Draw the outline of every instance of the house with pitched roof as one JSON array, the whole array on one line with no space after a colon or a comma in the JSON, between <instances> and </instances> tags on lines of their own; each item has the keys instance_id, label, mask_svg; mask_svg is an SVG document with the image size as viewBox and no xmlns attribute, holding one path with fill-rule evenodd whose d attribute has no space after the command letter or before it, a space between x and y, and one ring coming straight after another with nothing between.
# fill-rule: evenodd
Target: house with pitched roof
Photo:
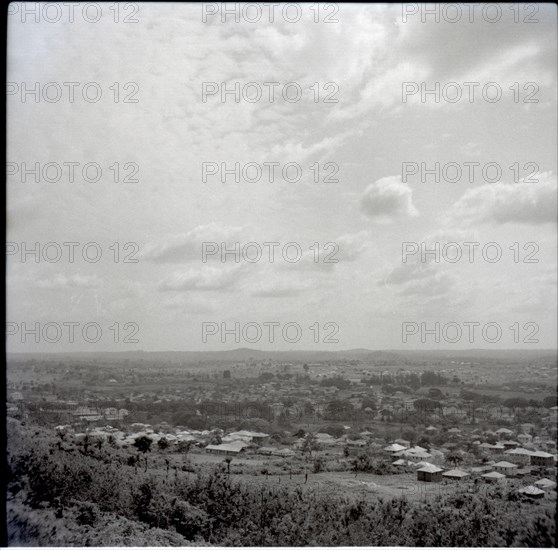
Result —
<instances>
[{"instance_id":1,"label":"house with pitched roof","mask_svg":"<svg viewBox=\"0 0 558 550\"><path fill-rule=\"evenodd\" d=\"M520 448L514 448L516 449L511 449L504 452L504 453L509 460L521 465L525 465L530 463L531 452L526 449Z\"/></svg>"},{"instance_id":2,"label":"house with pitched roof","mask_svg":"<svg viewBox=\"0 0 558 550\"><path fill-rule=\"evenodd\" d=\"M542 451L535 451L531 453L531 465L541 467L551 467L555 466L555 462L554 457L552 454Z\"/></svg>"},{"instance_id":3,"label":"house with pitched roof","mask_svg":"<svg viewBox=\"0 0 558 550\"><path fill-rule=\"evenodd\" d=\"M240 440L231 442L217 445L208 445L206 448L206 452L214 454L233 455L237 455L245 451L250 445L250 444Z\"/></svg>"},{"instance_id":4,"label":"house with pitched roof","mask_svg":"<svg viewBox=\"0 0 558 550\"><path fill-rule=\"evenodd\" d=\"M490 483L499 482L505 480L506 476L504 474L497 472L490 472L485 474L484 473L481 477L486 480L485 481Z\"/></svg>"},{"instance_id":5,"label":"house with pitched roof","mask_svg":"<svg viewBox=\"0 0 558 550\"><path fill-rule=\"evenodd\" d=\"M442 473L442 477L446 479L457 480L461 480L470 475L470 474L462 470L458 469L454 469Z\"/></svg>"},{"instance_id":6,"label":"house with pitched roof","mask_svg":"<svg viewBox=\"0 0 558 550\"><path fill-rule=\"evenodd\" d=\"M545 493L545 491L533 485L529 485L531 486L524 487L518 490L518 494L519 493L530 498L537 499L544 497Z\"/></svg>"},{"instance_id":7,"label":"house with pitched roof","mask_svg":"<svg viewBox=\"0 0 558 550\"><path fill-rule=\"evenodd\" d=\"M441 481L443 469L440 468L432 464L428 464L418 469L417 470L417 480L427 482L436 482Z\"/></svg>"},{"instance_id":8,"label":"house with pitched roof","mask_svg":"<svg viewBox=\"0 0 558 550\"><path fill-rule=\"evenodd\" d=\"M556 482L546 478L543 478L533 483L533 484L542 489L551 489L555 487L556 487Z\"/></svg>"},{"instance_id":9,"label":"house with pitched roof","mask_svg":"<svg viewBox=\"0 0 558 550\"><path fill-rule=\"evenodd\" d=\"M510 462L505 461L501 461L494 464L493 467L495 471L503 474L508 477L512 477L516 474L518 467L517 465Z\"/></svg>"},{"instance_id":10,"label":"house with pitched roof","mask_svg":"<svg viewBox=\"0 0 558 550\"><path fill-rule=\"evenodd\" d=\"M407 449L403 446L396 443L394 443L384 448L383 450L389 453L394 454Z\"/></svg>"}]
</instances>

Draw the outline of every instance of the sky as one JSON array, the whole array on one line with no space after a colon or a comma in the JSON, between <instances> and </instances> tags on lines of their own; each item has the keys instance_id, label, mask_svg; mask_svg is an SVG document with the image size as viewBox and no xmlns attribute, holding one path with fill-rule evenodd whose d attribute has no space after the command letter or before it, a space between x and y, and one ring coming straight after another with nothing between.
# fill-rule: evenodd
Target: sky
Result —
<instances>
[{"instance_id":1,"label":"sky","mask_svg":"<svg viewBox=\"0 0 558 550\"><path fill-rule=\"evenodd\" d=\"M272 23L265 8L259 21L247 10L222 18L222 4L120 4L119 12L102 3L102 15L76 8L72 21L60 3L31 15L16 1L8 18L7 245L7 347L10 352L212 350L246 347L268 350L307 349L556 349L557 215L556 6L537 3L535 16L501 5L501 19L481 11L454 23L422 14L420 5L322 5L318 14L306 4L279 5ZM420 257L421 243L432 251L438 242L441 252ZM241 253L220 256L222 244ZM441 168L439 182L431 173L437 162ZM426 93L439 83L440 97ZM273 263L269 259L270 242L275 242ZM478 243L469 262L470 242ZM21 253L37 246L38 255ZM242 93L235 102L235 82ZM452 263L456 250L464 255Z\"/></svg>"}]
</instances>

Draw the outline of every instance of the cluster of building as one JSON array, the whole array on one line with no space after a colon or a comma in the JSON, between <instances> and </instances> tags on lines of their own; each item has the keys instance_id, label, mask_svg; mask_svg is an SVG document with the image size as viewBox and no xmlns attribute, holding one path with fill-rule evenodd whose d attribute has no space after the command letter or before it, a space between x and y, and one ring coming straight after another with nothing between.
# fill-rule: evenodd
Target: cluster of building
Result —
<instances>
[{"instance_id":1,"label":"cluster of building","mask_svg":"<svg viewBox=\"0 0 558 550\"><path fill-rule=\"evenodd\" d=\"M518 442L513 445L495 444L484 444L479 441L472 442L481 450L504 455L509 460L488 460L486 456L480 465L475 466L471 464L465 467L449 469L441 464L448 461L447 449L442 450L430 449L429 451L419 446L410 447L405 440L397 440L383 449L387 453L397 459L391 463L397 468L416 469L417 481L428 482L440 482L444 480L462 481L468 478L480 479L490 483L501 482L509 478L520 479L538 474L542 471L551 471L556 478L557 455L540 450L527 449L520 447ZM546 478L542 478L532 484L522 488L518 492L532 498L542 498L546 491L556 488L556 482ZM507 436L512 435L511 429L498 430L501 436Z\"/></svg>"}]
</instances>

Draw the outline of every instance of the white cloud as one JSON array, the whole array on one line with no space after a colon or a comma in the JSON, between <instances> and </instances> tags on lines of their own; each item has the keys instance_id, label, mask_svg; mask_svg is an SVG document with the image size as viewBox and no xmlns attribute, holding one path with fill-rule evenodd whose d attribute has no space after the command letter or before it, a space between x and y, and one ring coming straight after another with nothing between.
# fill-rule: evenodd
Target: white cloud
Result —
<instances>
[{"instance_id":1,"label":"white cloud","mask_svg":"<svg viewBox=\"0 0 558 550\"><path fill-rule=\"evenodd\" d=\"M279 280L281 281L262 281L256 284L254 289L252 290L251 295L255 297L272 298L284 298L297 297L311 289L312 285L308 282Z\"/></svg>"},{"instance_id":2,"label":"white cloud","mask_svg":"<svg viewBox=\"0 0 558 550\"><path fill-rule=\"evenodd\" d=\"M372 237L368 231L363 231L356 233L343 235L337 238L335 241L339 246L339 251L338 256L341 262L353 262L359 259L363 253L373 247Z\"/></svg>"},{"instance_id":3,"label":"white cloud","mask_svg":"<svg viewBox=\"0 0 558 550\"><path fill-rule=\"evenodd\" d=\"M403 289L401 293L402 296L417 296L423 299L427 299L431 297L437 297L449 293L454 288L456 280L455 277L448 273L444 272L437 272L432 276L422 280L416 280L412 282Z\"/></svg>"},{"instance_id":4,"label":"white cloud","mask_svg":"<svg viewBox=\"0 0 558 550\"><path fill-rule=\"evenodd\" d=\"M86 319L106 311L107 318L135 320L151 336L144 349L198 348L199 327L195 318L188 334L188 312L216 311L216 317L271 315L270 305L277 320L344 319L343 347L398 347L398 324L406 315L438 317L464 311L476 314L485 306L500 316L517 295L518 307L537 306L538 297L521 306L522 285L547 291L555 278L556 182L547 172L540 184L492 184L404 185L397 175L402 162L499 162L504 169L515 162L537 161L542 170L556 172L556 8L540 4L537 25L514 23L511 9L497 24L476 21L422 23L419 15L402 24L401 6L340 4L337 24L316 24L308 4L301 22L249 23L221 22L218 16L203 24L198 6L143 3L137 25L91 24L21 24L11 17L8 50L8 80L15 82L100 82L104 94L98 103L83 102L79 88L75 103L22 101L19 95L8 97L10 118L6 156L13 163L80 162L75 183L21 182L22 171L8 179L8 240L16 243L94 241L102 244L103 256L99 263L69 263L22 262L18 255L6 258L9 316ZM430 254L422 265L419 256L401 265L401 243L421 237L423 242L499 242L509 262L491 265L480 261L438 264ZM420 103L420 93L407 103L402 102L402 82L425 82L430 90L434 82L498 81L505 96L500 103L477 101ZM201 262L201 242L226 243L227 248L249 242L299 242L304 256L296 265L283 261L235 264L231 254L223 264L219 253ZM277 167L275 181L236 182L233 175L223 184L218 174L202 183L201 162L227 163L299 163L304 173L297 183L284 182ZM219 94L201 102L201 82L278 83L275 103L222 102ZM509 244L537 240L539 264L514 264ZM139 243L139 264L114 263L111 244ZM139 104L115 103L110 85L123 84L137 81ZM527 93L522 83L537 82L539 104L513 103L512 82L520 82L521 100ZM103 167L103 178L95 185L81 181L81 166L91 161ZM301 101L289 104L280 96L284 83L297 81L304 91ZM546 314L541 308L539 325L555 326L555 303L550 298ZM138 184L123 183L126 161L139 165ZM326 161L338 164L337 184L324 182ZM337 263L324 263L326 242L338 243ZM338 103L324 103L327 82L336 83ZM114 182L113 163L120 162L120 182ZM308 247L320 242L320 262ZM540 346L556 346L553 333ZM320 163L319 182L309 167ZM317 83L321 94L316 102L311 87Z\"/></svg>"},{"instance_id":5,"label":"white cloud","mask_svg":"<svg viewBox=\"0 0 558 550\"><path fill-rule=\"evenodd\" d=\"M231 267L226 267L218 268L210 266L205 266L198 268L193 268L181 271L175 271L163 279L158 285L158 289L163 292L170 291L222 291L229 290L237 284L241 277L243 272L242 265L238 265Z\"/></svg>"},{"instance_id":6,"label":"white cloud","mask_svg":"<svg viewBox=\"0 0 558 550\"><path fill-rule=\"evenodd\" d=\"M96 275L91 276L76 274L68 276L60 273L52 277L38 282L39 288L50 290L81 289L93 289L101 286L101 282Z\"/></svg>"},{"instance_id":7,"label":"white cloud","mask_svg":"<svg viewBox=\"0 0 558 550\"><path fill-rule=\"evenodd\" d=\"M164 300L162 304L163 308L180 313L189 314L213 313L217 310L217 306L214 301L209 300L204 297L180 294Z\"/></svg>"},{"instance_id":8,"label":"white cloud","mask_svg":"<svg viewBox=\"0 0 558 550\"><path fill-rule=\"evenodd\" d=\"M412 200L412 191L409 185L402 182L400 176L391 176L382 178L371 184L365 189L364 194L361 200L361 207L366 216L377 221L395 221L396 218L418 216L418 211L414 206Z\"/></svg>"},{"instance_id":9,"label":"white cloud","mask_svg":"<svg viewBox=\"0 0 558 550\"><path fill-rule=\"evenodd\" d=\"M557 222L557 183L556 176L548 172L532 176L540 181L536 183L529 183L522 181L513 184L501 183L488 184L466 191L456 203L453 212L454 216L469 223L485 223L500 224L513 223L538 225Z\"/></svg>"},{"instance_id":10,"label":"white cloud","mask_svg":"<svg viewBox=\"0 0 558 550\"><path fill-rule=\"evenodd\" d=\"M202 249L203 243L217 243L219 247L224 243L227 249L234 249L234 243L240 239L243 227L222 226L214 223L199 226L186 233L169 235L155 243L149 243L145 248L141 256L142 260L152 261L160 263L182 263L192 261L202 261ZM216 255L208 255L207 259L220 259L220 253Z\"/></svg>"},{"instance_id":11,"label":"white cloud","mask_svg":"<svg viewBox=\"0 0 558 550\"><path fill-rule=\"evenodd\" d=\"M431 264L427 263L413 262L407 262L393 269L382 282L382 284L387 284L400 285L420 279L430 278L435 275L436 271L435 267Z\"/></svg>"}]
</instances>

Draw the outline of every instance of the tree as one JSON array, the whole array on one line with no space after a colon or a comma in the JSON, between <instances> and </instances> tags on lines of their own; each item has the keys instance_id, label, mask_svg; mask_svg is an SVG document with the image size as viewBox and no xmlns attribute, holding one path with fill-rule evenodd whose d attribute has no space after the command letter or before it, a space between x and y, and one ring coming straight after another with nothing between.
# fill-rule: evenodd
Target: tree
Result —
<instances>
[{"instance_id":1,"label":"tree","mask_svg":"<svg viewBox=\"0 0 558 550\"><path fill-rule=\"evenodd\" d=\"M412 447L413 446L417 440L417 434L415 430L413 429L406 429L402 430L402 438L409 441Z\"/></svg>"},{"instance_id":2,"label":"tree","mask_svg":"<svg viewBox=\"0 0 558 550\"><path fill-rule=\"evenodd\" d=\"M344 420L353 418L354 413L354 409L353 405L349 402L344 401L340 400L331 400L327 405L324 412L325 412L324 417L331 420Z\"/></svg>"},{"instance_id":3,"label":"tree","mask_svg":"<svg viewBox=\"0 0 558 550\"><path fill-rule=\"evenodd\" d=\"M169 446L169 442L165 437L161 437L157 443L158 446L160 450L164 450L168 448Z\"/></svg>"},{"instance_id":4,"label":"tree","mask_svg":"<svg viewBox=\"0 0 558 550\"><path fill-rule=\"evenodd\" d=\"M301 449L304 454L308 453L311 459L312 457L312 451L319 450L319 445L314 434L308 433L305 437L302 445L302 449Z\"/></svg>"},{"instance_id":5,"label":"tree","mask_svg":"<svg viewBox=\"0 0 558 550\"><path fill-rule=\"evenodd\" d=\"M443 392L438 388L430 388L428 391L428 396L433 399L439 399L443 398Z\"/></svg>"},{"instance_id":6,"label":"tree","mask_svg":"<svg viewBox=\"0 0 558 550\"><path fill-rule=\"evenodd\" d=\"M434 400L426 398L421 398L413 401L413 407L416 411L421 412L423 411L430 412L441 409L441 405L439 401Z\"/></svg>"},{"instance_id":7,"label":"tree","mask_svg":"<svg viewBox=\"0 0 558 550\"><path fill-rule=\"evenodd\" d=\"M455 466L459 463L463 461L463 458L460 452L456 451L452 451L447 455L446 459Z\"/></svg>"},{"instance_id":8,"label":"tree","mask_svg":"<svg viewBox=\"0 0 558 550\"><path fill-rule=\"evenodd\" d=\"M321 457L317 457L314 461L313 466L313 473L318 473L322 471L324 463L323 459Z\"/></svg>"},{"instance_id":9,"label":"tree","mask_svg":"<svg viewBox=\"0 0 558 550\"><path fill-rule=\"evenodd\" d=\"M382 393L386 395L393 395L395 392L396 391L394 386L390 384L384 384L382 387Z\"/></svg>"},{"instance_id":10,"label":"tree","mask_svg":"<svg viewBox=\"0 0 558 550\"><path fill-rule=\"evenodd\" d=\"M542 404L544 408L549 408L553 407L557 405L557 397L555 396L547 396L542 400Z\"/></svg>"},{"instance_id":11,"label":"tree","mask_svg":"<svg viewBox=\"0 0 558 550\"><path fill-rule=\"evenodd\" d=\"M342 436L345 432L344 428L342 426L336 425L330 425L321 429L322 432L333 436L334 437L338 438Z\"/></svg>"},{"instance_id":12,"label":"tree","mask_svg":"<svg viewBox=\"0 0 558 550\"><path fill-rule=\"evenodd\" d=\"M140 437L136 437L133 444L140 452L145 453L150 452L153 441L152 439L146 436L138 436Z\"/></svg>"},{"instance_id":13,"label":"tree","mask_svg":"<svg viewBox=\"0 0 558 550\"><path fill-rule=\"evenodd\" d=\"M216 433L213 433L211 436L209 443L209 444L214 445L219 445L222 443L222 439L220 435Z\"/></svg>"},{"instance_id":14,"label":"tree","mask_svg":"<svg viewBox=\"0 0 558 550\"><path fill-rule=\"evenodd\" d=\"M523 409L527 408L529 404L527 400L525 398L519 397L515 397L507 399L503 402L504 407L505 406L511 409Z\"/></svg>"},{"instance_id":15,"label":"tree","mask_svg":"<svg viewBox=\"0 0 558 550\"><path fill-rule=\"evenodd\" d=\"M430 450L431 445L431 441L429 437L427 436L422 436L418 441L418 445L424 448L428 451Z\"/></svg>"},{"instance_id":16,"label":"tree","mask_svg":"<svg viewBox=\"0 0 558 550\"><path fill-rule=\"evenodd\" d=\"M227 465L227 475L230 476L230 465L233 459L229 457L226 457L224 461Z\"/></svg>"},{"instance_id":17,"label":"tree","mask_svg":"<svg viewBox=\"0 0 558 550\"><path fill-rule=\"evenodd\" d=\"M271 441L278 444L283 444L286 438L285 433L278 432L274 432L270 437L270 441Z\"/></svg>"},{"instance_id":18,"label":"tree","mask_svg":"<svg viewBox=\"0 0 558 550\"><path fill-rule=\"evenodd\" d=\"M188 458L188 453L190 452L192 445L193 447L193 442L191 441L179 441L177 447L178 452L179 452L183 453L184 457L184 461L186 462Z\"/></svg>"},{"instance_id":19,"label":"tree","mask_svg":"<svg viewBox=\"0 0 558 550\"><path fill-rule=\"evenodd\" d=\"M136 456L129 456L127 460L127 464L130 466L135 466L138 460L138 457Z\"/></svg>"},{"instance_id":20,"label":"tree","mask_svg":"<svg viewBox=\"0 0 558 550\"><path fill-rule=\"evenodd\" d=\"M231 377L231 371L227 369L223 371L223 378L228 379L232 378Z\"/></svg>"},{"instance_id":21,"label":"tree","mask_svg":"<svg viewBox=\"0 0 558 550\"><path fill-rule=\"evenodd\" d=\"M307 401L305 401L303 405L303 414L309 419L314 416L316 415L316 410L314 406L311 402Z\"/></svg>"},{"instance_id":22,"label":"tree","mask_svg":"<svg viewBox=\"0 0 558 550\"><path fill-rule=\"evenodd\" d=\"M377 405L375 401L375 400L370 397L364 397L361 404L361 409L364 410L364 409L369 408L373 411L377 411Z\"/></svg>"},{"instance_id":23,"label":"tree","mask_svg":"<svg viewBox=\"0 0 558 550\"><path fill-rule=\"evenodd\" d=\"M331 376L333 377L323 379L319 384L326 387L331 387L333 386L339 389L347 389L350 387L351 383L349 380L345 379L341 376Z\"/></svg>"},{"instance_id":24,"label":"tree","mask_svg":"<svg viewBox=\"0 0 558 550\"><path fill-rule=\"evenodd\" d=\"M388 421L393 417L393 411L389 409L382 409L380 412L381 418L384 422L387 417Z\"/></svg>"}]
</instances>

